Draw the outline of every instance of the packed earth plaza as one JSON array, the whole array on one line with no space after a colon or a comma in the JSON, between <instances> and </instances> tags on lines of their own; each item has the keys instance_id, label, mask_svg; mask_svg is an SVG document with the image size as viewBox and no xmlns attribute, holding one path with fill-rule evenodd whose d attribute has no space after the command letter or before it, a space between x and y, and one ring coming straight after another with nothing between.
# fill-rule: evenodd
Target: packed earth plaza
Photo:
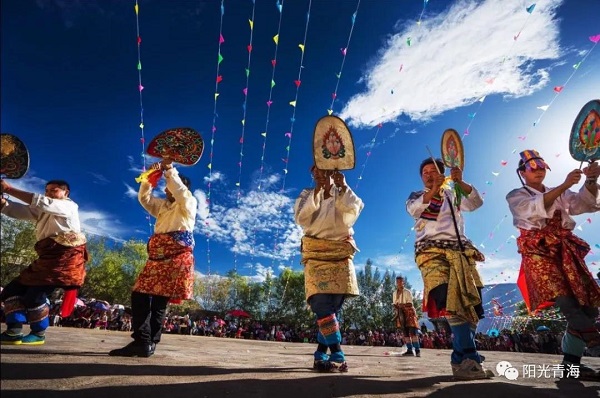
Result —
<instances>
[{"instance_id":1,"label":"packed earth plaza","mask_svg":"<svg viewBox=\"0 0 600 398\"><path fill-rule=\"evenodd\" d=\"M535 353L484 351L486 365L497 374L492 380L455 381L447 364L450 350L422 348L420 358L401 357L402 348L382 346L347 346L343 349L352 368L346 373L315 373L312 368L312 344L172 334L162 335L161 348L150 358L123 358L107 356L109 350L127 343L130 335L126 332L66 327L49 327L47 334L53 343L35 347L1 346L1 397L29 397L34 396L76 398L92 398L103 396L142 398L158 396L186 397L199 395L203 397L371 397L375 396L398 397L458 397L471 396L529 398L533 397L597 397L600 382L584 381L554 372L561 360L561 356ZM519 374L512 380L497 373L498 365L507 363ZM600 369L600 358L586 358L587 365Z\"/></svg>"}]
</instances>

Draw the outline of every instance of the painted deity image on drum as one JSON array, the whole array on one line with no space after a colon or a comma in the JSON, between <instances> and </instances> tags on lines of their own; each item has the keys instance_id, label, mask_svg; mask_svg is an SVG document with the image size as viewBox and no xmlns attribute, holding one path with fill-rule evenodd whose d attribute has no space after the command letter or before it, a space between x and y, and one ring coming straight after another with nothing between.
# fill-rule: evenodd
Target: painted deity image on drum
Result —
<instances>
[{"instance_id":1,"label":"painted deity image on drum","mask_svg":"<svg viewBox=\"0 0 600 398\"><path fill-rule=\"evenodd\" d=\"M446 129L442 136L441 147L442 159L445 166L449 168L457 167L464 170L464 151L462 141L457 131L453 129Z\"/></svg>"},{"instance_id":2,"label":"painted deity image on drum","mask_svg":"<svg viewBox=\"0 0 600 398\"><path fill-rule=\"evenodd\" d=\"M574 122L569 140L569 148L571 155L574 159L582 162L587 161L591 162L600 159L600 100L596 99L588 102L581 110L577 116Z\"/></svg>"},{"instance_id":3,"label":"painted deity image on drum","mask_svg":"<svg viewBox=\"0 0 600 398\"><path fill-rule=\"evenodd\" d=\"M355 150L351 132L343 120L335 116L327 115L318 120L315 127L313 138L313 153L315 164L320 170L346 170L355 168Z\"/></svg>"}]
</instances>

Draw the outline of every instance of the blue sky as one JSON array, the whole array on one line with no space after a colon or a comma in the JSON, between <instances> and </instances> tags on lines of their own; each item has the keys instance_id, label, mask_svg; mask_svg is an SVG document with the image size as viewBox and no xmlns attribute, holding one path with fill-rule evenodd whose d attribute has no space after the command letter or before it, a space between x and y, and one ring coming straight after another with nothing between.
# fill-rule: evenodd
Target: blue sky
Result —
<instances>
[{"instance_id":1,"label":"blue sky","mask_svg":"<svg viewBox=\"0 0 600 398\"><path fill-rule=\"evenodd\" d=\"M301 270L299 251L300 230L293 223L292 206L301 189L311 185L312 137L315 122L330 109L350 123L356 147L356 168L346 173L348 183L366 203L355 229L359 252L354 260L360 269L369 257L380 268L406 274L415 289L423 286L412 257L412 222L403 205L410 192L421 188L418 165L427 155L426 145L439 155L441 134L448 127L465 133L465 179L486 194L484 207L467 217L467 234L488 258L480 268L486 283L514 282L519 265L512 222L504 196L519 183L514 171L519 150L537 148L552 167L546 181L551 186L561 183L568 172L580 165L568 155L569 130L581 106L600 94L600 51L588 37L600 34L600 1L563 2L558 0L538 1L532 13L525 11L533 2L507 0L459 1L326 0L321 1L227 0L221 20L220 1L192 1L140 0L139 15L143 115L145 143L162 130L179 126L193 127L205 137L206 151L198 164L180 171L192 179L194 193L200 201L196 233L196 270L202 274L222 274L234 268L241 274L260 279L270 270L277 275L283 266ZM48 179L62 178L72 182L72 198L79 204L85 232L120 240L149 238L150 224L137 200L135 178L143 167L138 84L135 1L17 0L1 2L1 131L19 136L31 152L30 172L14 184L39 193ZM595 214L579 216L577 233L591 244L594 252L586 258L594 274L600 270L600 218ZM222 61L216 74L220 30ZM214 118L216 76L220 77ZM552 88L564 86L559 95ZM279 32L278 46L272 39ZM304 55L298 46L305 42Z\"/></svg>"}]
</instances>

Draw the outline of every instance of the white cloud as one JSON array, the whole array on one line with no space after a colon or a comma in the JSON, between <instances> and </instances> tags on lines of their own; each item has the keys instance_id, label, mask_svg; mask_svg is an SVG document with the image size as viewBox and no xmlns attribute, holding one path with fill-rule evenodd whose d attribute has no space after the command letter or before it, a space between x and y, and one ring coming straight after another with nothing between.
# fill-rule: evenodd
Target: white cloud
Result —
<instances>
[{"instance_id":1,"label":"white cloud","mask_svg":"<svg viewBox=\"0 0 600 398\"><path fill-rule=\"evenodd\" d=\"M496 255L487 255L485 263L479 263L477 268L485 285L489 285L501 283L516 283L520 267L520 257L500 257Z\"/></svg>"},{"instance_id":2,"label":"white cloud","mask_svg":"<svg viewBox=\"0 0 600 398\"><path fill-rule=\"evenodd\" d=\"M206 199L206 192L197 189L194 193L199 203L198 213L199 221L196 227L196 232L204 235L208 234L211 240L228 244L232 252L242 255L275 259L284 259L288 258L298 251L302 234L300 229L293 220L293 208L294 200L280 193L251 190L243 193L237 200L237 190L232 193L233 200L231 204L213 204L209 209ZM263 181L277 181L272 176L266 176Z\"/></svg>"},{"instance_id":3,"label":"white cloud","mask_svg":"<svg viewBox=\"0 0 600 398\"><path fill-rule=\"evenodd\" d=\"M82 229L84 233L93 235L102 236L118 241L124 241L120 236L124 235L128 230L127 228L122 226L119 220L114 217L116 216L97 210L83 210L80 206L79 211L79 216Z\"/></svg>"},{"instance_id":4,"label":"white cloud","mask_svg":"<svg viewBox=\"0 0 600 398\"><path fill-rule=\"evenodd\" d=\"M95 184L106 185L110 183L110 182L104 175L97 173L91 172L87 172L91 175L96 179L93 181Z\"/></svg>"},{"instance_id":5,"label":"white cloud","mask_svg":"<svg viewBox=\"0 0 600 398\"><path fill-rule=\"evenodd\" d=\"M138 191L131 186L126 183L123 184L126 186L125 196L130 197L128 198L133 198L137 199L138 195Z\"/></svg>"},{"instance_id":6,"label":"white cloud","mask_svg":"<svg viewBox=\"0 0 600 398\"><path fill-rule=\"evenodd\" d=\"M545 86L549 79L548 71L538 67L536 61L557 59L561 53L558 43L559 30L555 12L562 0L551 0L538 4L531 15L526 12L524 3L499 0L488 0L483 2L460 1L441 14L424 20L420 25L411 23L389 38L359 82L365 85L364 91L350 99L340 116L354 126L371 126L384 122L396 121L403 114L416 121L425 121L448 110L473 103L484 95L497 94L512 97L526 96ZM512 38L521 31L517 41ZM407 38L411 38L411 46L407 45ZM492 85L485 82L490 79L494 79Z\"/></svg>"}]
</instances>

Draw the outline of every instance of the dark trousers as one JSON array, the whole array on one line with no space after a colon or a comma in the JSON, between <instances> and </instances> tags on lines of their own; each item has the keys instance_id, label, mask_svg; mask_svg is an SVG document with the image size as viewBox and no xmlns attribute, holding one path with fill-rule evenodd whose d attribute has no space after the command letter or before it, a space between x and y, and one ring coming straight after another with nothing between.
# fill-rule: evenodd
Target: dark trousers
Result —
<instances>
[{"instance_id":1,"label":"dark trousers","mask_svg":"<svg viewBox=\"0 0 600 398\"><path fill-rule=\"evenodd\" d=\"M160 342L162 330L162 326L165 316L169 297L146 294L134 291L131 296L132 310L132 327L133 331L132 336L136 341L148 344Z\"/></svg>"},{"instance_id":2,"label":"dark trousers","mask_svg":"<svg viewBox=\"0 0 600 398\"><path fill-rule=\"evenodd\" d=\"M27 308L35 308L46 303L47 297L58 287L54 286L26 286L14 279L5 287L0 295L0 301L4 301L11 297L18 296L22 304Z\"/></svg>"}]
</instances>

